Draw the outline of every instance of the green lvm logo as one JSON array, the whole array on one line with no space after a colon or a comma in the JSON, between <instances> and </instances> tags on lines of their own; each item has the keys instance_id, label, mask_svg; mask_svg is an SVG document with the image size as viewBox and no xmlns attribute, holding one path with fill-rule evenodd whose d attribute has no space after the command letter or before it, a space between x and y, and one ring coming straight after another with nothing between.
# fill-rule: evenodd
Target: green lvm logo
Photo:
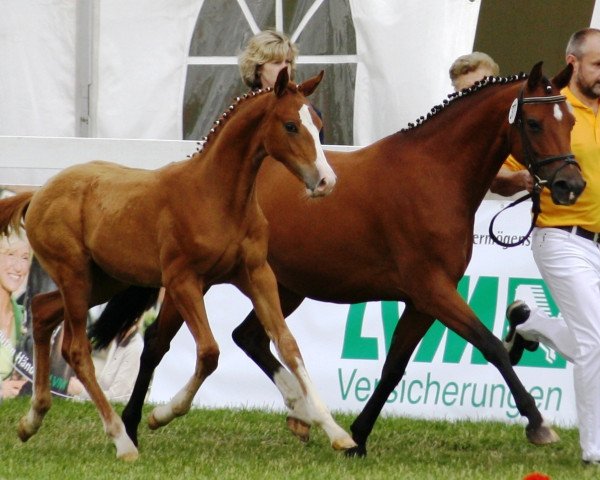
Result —
<instances>
[{"instance_id":1,"label":"green lvm logo","mask_svg":"<svg viewBox=\"0 0 600 480\"><path fill-rule=\"evenodd\" d=\"M558 309L548 289L543 280L534 278L507 278L506 297L499 301L499 277L479 276L471 289L471 276L464 276L459 283L458 291L482 322L493 332L496 317L502 318L503 326L502 332L506 332L507 326L503 316L506 306L516 299L519 290L525 288L533 292L537 306L543 308L552 316L558 315ZM379 360L380 342L384 341L385 351L387 355L393 333L399 318L399 302L381 302L381 320L383 329L383 338L371 337L362 335L366 307L365 303L351 305L347 318L341 359ZM436 320L418 346L412 360L416 362L431 363L438 352L442 349L441 357L443 363L452 364L460 363L465 353L467 342ZM553 352L541 348L534 352L526 352L518 365L523 366L566 369L566 360ZM472 348L470 363L474 365L484 365L488 363L479 350Z\"/></svg>"}]
</instances>

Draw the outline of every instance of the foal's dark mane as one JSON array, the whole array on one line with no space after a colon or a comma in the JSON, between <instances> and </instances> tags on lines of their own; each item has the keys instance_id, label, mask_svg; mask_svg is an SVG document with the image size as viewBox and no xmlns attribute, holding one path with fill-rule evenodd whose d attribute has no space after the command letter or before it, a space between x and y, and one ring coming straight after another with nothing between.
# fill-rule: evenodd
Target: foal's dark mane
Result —
<instances>
[{"instance_id":1,"label":"foal's dark mane","mask_svg":"<svg viewBox=\"0 0 600 480\"><path fill-rule=\"evenodd\" d=\"M521 73L507 77L496 77L488 76L479 81L475 82L473 86L464 89L458 92L451 93L442 103L432 107L429 113L425 116L420 117L413 123L408 123L408 127L400 130L400 132L406 132L417 128L435 116L443 110L449 105L454 102L462 99L490 86L511 83L525 79L529 76L521 71Z\"/></svg>"}]
</instances>

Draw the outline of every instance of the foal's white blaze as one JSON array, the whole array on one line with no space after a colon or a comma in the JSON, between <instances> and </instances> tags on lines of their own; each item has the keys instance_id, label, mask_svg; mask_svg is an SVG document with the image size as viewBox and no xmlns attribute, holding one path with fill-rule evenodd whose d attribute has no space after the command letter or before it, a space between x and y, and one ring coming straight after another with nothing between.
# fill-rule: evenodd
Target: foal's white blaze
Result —
<instances>
[{"instance_id":1,"label":"foal's white blaze","mask_svg":"<svg viewBox=\"0 0 600 480\"><path fill-rule=\"evenodd\" d=\"M556 119L556 120L560 122L562 120L563 116L563 114L558 104L555 104L554 107L554 116Z\"/></svg>"},{"instance_id":2,"label":"foal's white blaze","mask_svg":"<svg viewBox=\"0 0 600 480\"><path fill-rule=\"evenodd\" d=\"M336 180L336 176L326 159L319 137L319 132L311 117L309 106L305 104L299 110L300 120L304 127L308 130L314 141L316 153L316 166L320 176L324 180L322 185L317 186L317 190L320 186L323 193L329 193L335 184Z\"/></svg>"}]
</instances>

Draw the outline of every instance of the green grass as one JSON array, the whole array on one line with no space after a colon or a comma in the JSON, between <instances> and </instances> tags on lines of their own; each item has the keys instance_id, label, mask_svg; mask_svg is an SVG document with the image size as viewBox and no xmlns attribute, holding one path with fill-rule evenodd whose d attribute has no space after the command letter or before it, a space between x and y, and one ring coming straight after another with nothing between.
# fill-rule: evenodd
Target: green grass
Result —
<instances>
[{"instance_id":1,"label":"green grass","mask_svg":"<svg viewBox=\"0 0 600 480\"><path fill-rule=\"evenodd\" d=\"M284 413L255 410L216 410L194 409L188 415L157 431L150 431L144 423L140 428L140 457L137 462L127 463L116 460L114 446L104 434L94 405L56 399L40 431L26 443L21 443L16 434L17 421L28 409L28 399L15 399L0 403L0 479L114 480L129 479L241 479L245 480L292 479L378 479L487 480L494 479L519 480L532 471L544 472L554 480L577 480L600 477L600 470L581 466L577 431L573 429L558 429L562 442L547 447L536 447L526 442L523 426L489 422L455 422L429 421L392 417L380 418L371 434L367 459L347 458L331 449L324 432L313 428L311 441L303 445L286 430ZM337 421L348 430L354 416L335 414ZM149 407L144 410L144 419L150 411Z\"/></svg>"}]
</instances>

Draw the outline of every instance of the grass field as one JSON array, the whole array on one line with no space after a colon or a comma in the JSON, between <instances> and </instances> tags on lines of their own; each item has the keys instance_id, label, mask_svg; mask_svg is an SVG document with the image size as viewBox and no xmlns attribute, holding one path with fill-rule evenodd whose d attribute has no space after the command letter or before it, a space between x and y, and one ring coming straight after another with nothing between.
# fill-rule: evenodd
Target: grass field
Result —
<instances>
[{"instance_id":1,"label":"grass field","mask_svg":"<svg viewBox=\"0 0 600 480\"><path fill-rule=\"evenodd\" d=\"M286 430L284 413L255 410L212 410L196 409L161 430L151 432L144 423L140 429L140 458L134 464L116 461L114 446L104 434L98 414L92 404L56 400L39 433L23 445L16 435L16 423L28 409L29 399L7 400L0 404L0 479L118 480L125 479L260 479L346 479L519 480L532 471L543 472L554 480L575 480L600 478L600 470L581 466L577 432L573 429L557 429L562 441L552 446L536 447L526 441L523 426L495 423L426 421L392 417L380 418L370 438L368 458L347 458L331 449L324 432L314 428L310 442L302 444ZM337 414L336 419L347 430L354 416Z\"/></svg>"}]
</instances>

